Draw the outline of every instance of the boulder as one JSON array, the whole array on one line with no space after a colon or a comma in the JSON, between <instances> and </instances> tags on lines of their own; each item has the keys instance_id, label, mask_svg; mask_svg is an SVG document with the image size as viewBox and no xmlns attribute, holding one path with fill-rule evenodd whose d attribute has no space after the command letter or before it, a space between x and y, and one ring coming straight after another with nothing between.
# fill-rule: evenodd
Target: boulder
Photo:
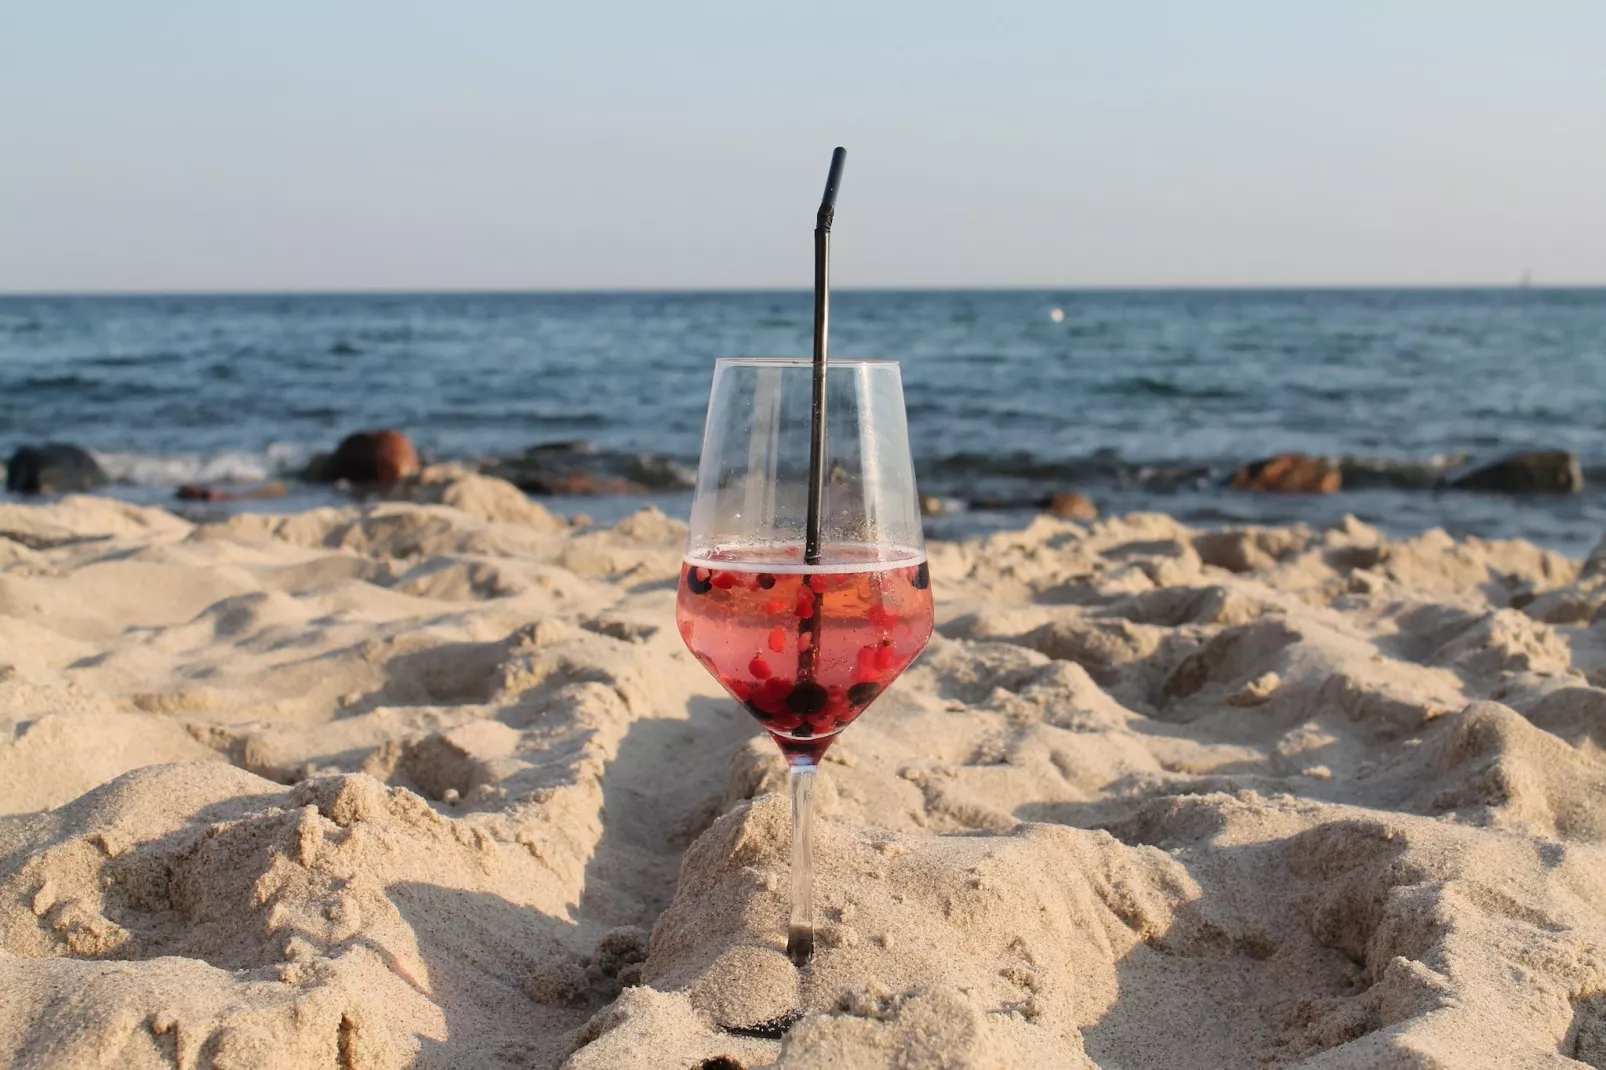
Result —
<instances>
[{"instance_id":1,"label":"boulder","mask_svg":"<svg viewBox=\"0 0 1606 1070\"><path fill-rule=\"evenodd\" d=\"M1036 503L1039 508L1057 517L1074 520L1092 520L1097 518L1098 510L1094 503L1086 496L1077 492L1054 492Z\"/></svg>"},{"instance_id":2,"label":"boulder","mask_svg":"<svg viewBox=\"0 0 1606 1070\"><path fill-rule=\"evenodd\" d=\"M623 454L599 450L589 442L579 440L538 444L519 454L492 459L482 466L482 474L510 482L527 493L542 495L566 495L583 496L644 493L649 490L686 489L694 484L695 473L672 459L648 454Z\"/></svg>"},{"instance_id":3,"label":"boulder","mask_svg":"<svg viewBox=\"0 0 1606 1070\"><path fill-rule=\"evenodd\" d=\"M419 471L421 467L419 455L406 435L396 429L375 429L356 432L343 439L326 465L310 464L302 476L310 481L321 482L343 481L388 487Z\"/></svg>"},{"instance_id":4,"label":"boulder","mask_svg":"<svg viewBox=\"0 0 1606 1070\"><path fill-rule=\"evenodd\" d=\"M1286 493L1333 493L1342 488L1342 476L1340 470L1327 460L1296 453L1275 456L1251 463L1237 470L1231 480L1231 486L1236 489Z\"/></svg>"},{"instance_id":5,"label":"boulder","mask_svg":"<svg viewBox=\"0 0 1606 1070\"><path fill-rule=\"evenodd\" d=\"M1583 476L1578 457L1569 451L1557 450L1517 452L1451 480L1447 485L1453 489L1482 491L1507 494L1558 494L1577 493L1583 489Z\"/></svg>"},{"instance_id":6,"label":"boulder","mask_svg":"<svg viewBox=\"0 0 1606 1070\"><path fill-rule=\"evenodd\" d=\"M13 454L6 468L6 485L8 490L20 493L60 493L91 490L109 482L107 475L92 455L83 448L68 443L47 443L40 446L23 446Z\"/></svg>"}]
</instances>

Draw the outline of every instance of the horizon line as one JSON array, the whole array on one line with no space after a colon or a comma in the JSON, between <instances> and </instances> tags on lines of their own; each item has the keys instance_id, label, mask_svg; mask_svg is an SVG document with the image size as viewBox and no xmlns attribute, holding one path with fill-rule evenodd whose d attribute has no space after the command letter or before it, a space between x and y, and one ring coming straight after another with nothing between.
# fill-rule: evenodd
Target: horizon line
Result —
<instances>
[{"instance_id":1,"label":"horizon line","mask_svg":"<svg viewBox=\"0 0 1606 1070\"><path fill-rule=\"evenodd\" d=\"M527 296L550 295L676 295L811 294L811 288L800 286L694 286L690 287L618 286L610 287L475 287L163 289L0 290L0 298L196 297L320 297L484 295ZM1606 289L1606 281L1596 282L1516 283L1342 283L1314 284L1274 283L1011 285L914 285L836 286L832 293L896 294L909 293L1036 293L1092 294L1133 293L1328 292L1333 293L1426 292L1585 291Z\"/></svg>"}]
</instances>

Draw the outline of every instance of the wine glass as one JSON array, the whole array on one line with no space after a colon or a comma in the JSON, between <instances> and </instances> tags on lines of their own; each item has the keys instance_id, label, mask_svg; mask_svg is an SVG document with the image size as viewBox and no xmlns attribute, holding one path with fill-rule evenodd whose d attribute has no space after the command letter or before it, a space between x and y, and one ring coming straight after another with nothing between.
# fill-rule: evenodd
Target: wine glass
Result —
<instances>
[{"instance_id":1,"label":"wine glass","mask_svg":"<svg viewBox=\"0 0 1606 1070\"><path fill-rule=\"evenodd\" d=\"M831 360L825 367L825 443L817 554L807 545L814 362L799 358L728 358L717 360L677 601L677 624L690 650L768 732L788 760L793 813L792 900L787 953L801 967L813 951L812 856L812 792L817 764L836 738L919 654L932 634L933 608L898 363L878 360Z\"/></svg>"}]
</instances>

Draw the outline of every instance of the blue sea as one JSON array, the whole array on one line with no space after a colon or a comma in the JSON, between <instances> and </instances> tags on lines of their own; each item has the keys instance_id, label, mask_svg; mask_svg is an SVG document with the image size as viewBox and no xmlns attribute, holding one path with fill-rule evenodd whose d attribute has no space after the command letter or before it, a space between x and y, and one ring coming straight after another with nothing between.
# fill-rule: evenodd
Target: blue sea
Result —
<instances>
[{"instance_id":1,"label":"blue sea","mask_svg":"<svg viewBox=\"0 0 1606 1070\"><path fill-rule=\"evenodd\" d=\"M1107 511L1161 509L1192 523L1330 521L1347 512L1399 533L1440 525L1455 534L1522 538L1583 554L1606 527L1606 290L837 292L832 303L832 354L902 360L913 447L923 490L949 500L955 512L931 521L936 536L1022 523L1032 499L1056 490L1081 490ZM288 474L355 428L404 428L431 459L500 457L549 441L588 440L600 456L652 456L670 473L695 467L714 356L808 354L812 298L801 292L0 297L0 451L51 439L90 447L118 482L105 492L145 502L167 500L179 482L247 483ZM1437 475L1523 447L1571 449L1583 459L1587 486L1580 496L1515 498L1431 489ZM1348 459L1346 490L1328 497L1244 493L1224 486L1237 465L1286 450ZM552 502L603 519L649 500L684 515L689 497L672 476L638 494ZM295 486L288 507L328 501L333 490Z\"/></svg>"}]
</instances>

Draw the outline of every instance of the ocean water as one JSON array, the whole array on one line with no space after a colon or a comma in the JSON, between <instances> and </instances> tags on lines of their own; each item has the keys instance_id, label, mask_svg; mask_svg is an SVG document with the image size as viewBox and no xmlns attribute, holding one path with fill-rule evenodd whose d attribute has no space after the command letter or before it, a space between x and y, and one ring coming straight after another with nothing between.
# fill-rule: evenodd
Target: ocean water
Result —
<instances>
[{"instance_id":1,"label":"ocean water","mask_svg":"<svg viewBox=\"0 0 1606 1070\"><path fill-rule=\"evenodd\" d=\"M1606 290L840 292L833 297L833 354L902 360L913 448L923 491L981 506L932 521L936 535L1021 523L1031 499L1056 490L1083 490L1105 510L1162 509L1193 523L1329 521L1347 512L1400 533L1441 525L1457 535L1520 536L1575 553L1586 552L1606 526ZM119 482L107 492L144 501L166 499L180 481L255 481L291 471L351 430L380 425L403 427L431 458L485 458L556 440L586 439L605 454L651 455L695 466L714 356L808 354L812 301L806 292L756 293L437 294L69 297L0 297L0 450L53 439L92 448ZM1512 498L1398 485L1523 447L1576 450L1590 484L1581 496ZM1287 450L1358 459L1375 474L1330 497L1247 494L1222 485L1240 463ZM648 495L555 503L604 519L647 499L684 514L687 494L670 485ZM294 505L331 493L297 488Z\"/></svg>"}]
</instances>

